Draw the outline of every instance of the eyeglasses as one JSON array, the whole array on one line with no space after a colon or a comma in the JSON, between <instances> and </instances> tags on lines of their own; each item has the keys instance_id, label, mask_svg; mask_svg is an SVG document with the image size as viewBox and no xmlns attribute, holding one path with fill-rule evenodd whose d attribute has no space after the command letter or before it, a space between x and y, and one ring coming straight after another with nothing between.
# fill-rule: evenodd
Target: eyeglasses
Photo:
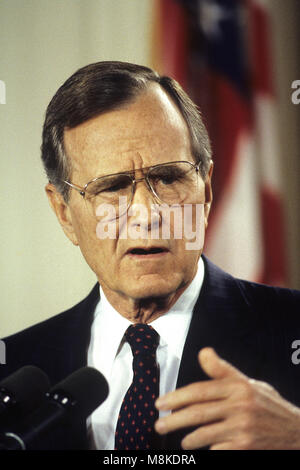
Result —
<instances>
[{"instance_id":1,"label":"eyeglasses","mask_svg":"<svg viewBox=\"0 0 300 470\"><path fill-rule=\"evenodd\" d=\"M112 174L95 178L87 183L82 187L67 181L63 182L79 192L86 202L90 212L95 216L97 212L97 208L102 204L109 204L113 206L115 211L116 217L119 217L127 211L132 202L137 183L144 179L149 190L158 202L173 205L191 204L197 202L197 197L199 197L199 170L201 163L195 164L188 161L175 161L156 165L142 169ZM137 172L145 175L139 178L136 177Z\"/></svg>"}]
</instances>

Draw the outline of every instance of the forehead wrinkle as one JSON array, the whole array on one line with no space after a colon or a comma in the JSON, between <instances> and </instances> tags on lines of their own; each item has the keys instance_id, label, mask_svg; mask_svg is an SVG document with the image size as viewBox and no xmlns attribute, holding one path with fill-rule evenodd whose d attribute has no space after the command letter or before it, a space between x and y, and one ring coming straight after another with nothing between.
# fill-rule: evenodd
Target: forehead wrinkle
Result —
<instances>
[{"instance_id":1,"label":"forehead wrinkle","mask_svg":"<svg viewBox=\"0 0 300 470\"><path fill-rule=\"evenodd\" d=\"M191 155L191 143L190 134L186 124L178 109L166 94L159 88L149 93L141 94L136 101L121 109L106 113L83 123L76 127L65 131L65 146L67 154L73 163L73 170L79 173L81 180L89 179L106 174L110 174L145 166L150 166L161 162L170 161L186 156L187 150Z\"/></svg>"}]
</instances>

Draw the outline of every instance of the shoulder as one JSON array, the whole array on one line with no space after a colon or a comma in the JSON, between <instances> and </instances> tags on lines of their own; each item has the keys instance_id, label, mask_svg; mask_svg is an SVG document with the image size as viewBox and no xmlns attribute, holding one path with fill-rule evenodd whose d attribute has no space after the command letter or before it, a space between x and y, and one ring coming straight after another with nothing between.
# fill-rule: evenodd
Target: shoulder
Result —
<instances>
[{"instance_id":1,"label":"shoulder","mask_svg":"<svg viewBox=\"0 0 300 470\"><path fill-rule=\"evenodd\" d=\"M283 287L277 287L241 279L237 278L222 270L204 256L205 268L206 275L209 279L209 284L215 287L217 291L220 289L224 295L234 295L234 297L239 298L251 309L261 309L273 307L275 311L280 311L283 313L287 308L291 311L296 311L300 313L300 290L291 289Z\"/></svg>"},{"instance_id":2,"label":"shoulder","mask_svg":"<svg viewBox=\"0 0 300 470\"><path fill-rule=\"evenodd\" d=\"M236 279L236 283L244 300L252 311L255 310L260 319L267 324L271 322L274 328L278 327L278 332L285 330L295 332L294 328L299 327L300 317L300 291L288 288L272 286Z\"/></svg>"},{"instance_id":3,"label":"shoulder","mask_svg":"<svg viewBox=\"0 0 300 470\"><path fill-rule=\"evenodd\" d=\"M6 376L25 365L36 365L54 377L61 368L62 375L67 364L73 363L76 349L83 351L88 340L95 307L99 299L99 286L97 283L87 297L71 308L46 320L36 324L3 339L6 350L6 364L0 366L0 379Z\"/></svg>"},{"instance_id":4,"label":"shoulder","mask_svg":"<svg viewBox=\"0 0 300 470\"><path fill-rule=\"evenodd\" d=\"M26 340L28 337L32 338L36 335L40 335L42 334L50 337L54 331L57 336L57 332L61 329L64 330L72 324L80 322L80 320L87 320L88 314L91 310L99 298L99 293L98 284L96 284L88 295L84 299L74 306L41 322L35 324L27 328L9 336L3 339L5 343L10 342ZM84 318L84 312L86 312L86 316Z\"/></svg>"},{"instance_id":5,"label":"shoulder","mask_svg":"<svg viewBox=\"0 0 300 470\"><path fill-rule=\"evenodd\" d=\"M272 286L236 279L236 281L241 293L244 297L247 302L251 302L258 303L261 305L266 305L271 303L277 308L287 306L292 307L299 308L300 302L300 291L298 290L281 287Z\"/></svg>"},{"instance_id":6,"label":"shoulder","mask_svg":"<svg viewBox=\"0 0 300 470\"><path fill-rule=\"evenodd\" d=\"M299 330L300 320L300 291L281 287L270 286L236 278L219 268L204 257L205 267L205 276L202 290L204 294L202 297L209 306L209 310L214 310L218 310L220 316L224 317L224 321L239 323L240 322L246 322L258 331L265 335L268 331L273 334L280 335L287 334L289 337L294 335Z\"/></svg>"}]
</instances>

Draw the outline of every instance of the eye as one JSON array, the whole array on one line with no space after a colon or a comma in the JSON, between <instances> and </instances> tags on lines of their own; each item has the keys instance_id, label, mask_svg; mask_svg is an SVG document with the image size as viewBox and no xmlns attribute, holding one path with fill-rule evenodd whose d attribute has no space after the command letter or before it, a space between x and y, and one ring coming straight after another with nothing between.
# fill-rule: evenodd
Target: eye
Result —
<instances>
[{"instance_id":1,"label":"eye","mask_svg":"<svg viewBox=\"0 0 300 470\"><path fill-rule=\"evenodd\" d=\"M128 180L122 180L113 183L102 189L102 192L114 192L122 190L127 188L129 184Z\"/></svg>"},{"instance_id":2,"label":"eye","mask_svg":"<svg viewBox=\"0 0 300 470\"><path fill-rule=\"evenodd\" d=\"M91 197L95 197L101 194L110 193L115 193L120 192L127 189L131 186L131 179L125 175L115 177L111 177L100 179L94 182L89 189L89 193Z\"/></svg>"},{"instance_id":3,"label":"eye","mask_svg":"<svg viewBox=\"0 0 300 470\"><path fill-rule=\"evenodd\" d=\"M172 184L178 180L178 177L175 175L167 175L159 178L160 182L166 185Z\"/></svg>"},{"instance_id":4,"label":"eye","mask_svg":"<svg viewBox=\"0 0 300 470\"><path fill-rule=\"evenodd\" d=\"M172 167L170 168L165 168L161 169L154 174L151 175L151 177L152 181L156 184L160 183L164 185L170 185L184 180L186 175L180 168L176 168Z\"/></svg>"}]
</instances>

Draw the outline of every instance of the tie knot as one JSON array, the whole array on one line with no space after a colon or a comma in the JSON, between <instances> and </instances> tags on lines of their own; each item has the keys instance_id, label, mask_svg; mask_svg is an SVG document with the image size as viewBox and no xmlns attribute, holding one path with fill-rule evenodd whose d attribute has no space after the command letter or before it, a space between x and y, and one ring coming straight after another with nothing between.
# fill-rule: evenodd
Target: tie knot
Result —
<instances>
[{"instance_id":1,"label":"tie knot","mask_svg":"<svg viewBox=\"0 0 300 470\"><path fill-rule=\"evenodd\" d=\"M125 337L127 341L130 345L134 356L151 354L155 354L159 341L159 336L157 332L150 325L144 324L134 324L127 328L125 333Z\"/></svg>"}]
</instances>

